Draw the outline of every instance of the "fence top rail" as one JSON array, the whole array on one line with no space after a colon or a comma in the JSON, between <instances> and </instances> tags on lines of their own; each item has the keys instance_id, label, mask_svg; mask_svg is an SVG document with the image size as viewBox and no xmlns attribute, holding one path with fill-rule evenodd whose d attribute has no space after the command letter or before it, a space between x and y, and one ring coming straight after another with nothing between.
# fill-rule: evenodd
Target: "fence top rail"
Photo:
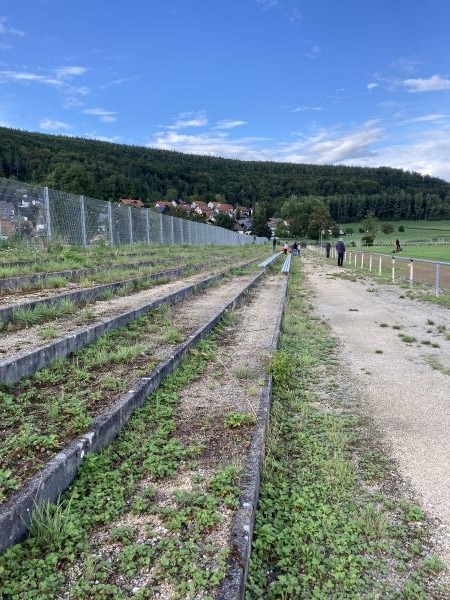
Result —
<instances>
[{"instance_id":1,"label":"fence top rail","mask_svg":"<svg viewBox=\"0 0 450 600\"><path fill-rule=\"evenodd\" d=\"M357 250L349 249L350 252L358 253L362 254L365 253L370 254L374 256L379 256L389 258L395 260L400 260L410 262L420 262L432 264L437 264L441 265L450 266L450 262L444 261L435 261L427 259L415 258L407 257L403 257L396 255L379 253L375 252Z\"/></svg>"}]
</instances>

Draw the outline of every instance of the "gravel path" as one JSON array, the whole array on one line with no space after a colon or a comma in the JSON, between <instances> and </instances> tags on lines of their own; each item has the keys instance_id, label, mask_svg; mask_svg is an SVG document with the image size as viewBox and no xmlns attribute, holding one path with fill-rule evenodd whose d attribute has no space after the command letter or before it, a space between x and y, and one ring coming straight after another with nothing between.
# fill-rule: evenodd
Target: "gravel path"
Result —
<instances>
[{"instance_id":1,"label":"gravel path","mask_svg":"<svg viewBox=\"0 0 450 600\"><path fill-rule=\"evenodd\" d=\"M450 329L450 310L438 306L402 298L403 290L394 286L380 286L368 279L353 281L338 277L351 272L332 266L322 264L311 258L304 265L313 293L312 302L320 316L326 320L341 343L341 356L353 379L353 385L359 392L361 411L371 417L389 445L402 477L409 483L422 501L424 509L442 524L442 536L447 561L450 566L450 445L448 441L450 429L450 340L446 338ZM398 334L414 337L417 341L406 344Z\"/></svg>"}]
</instances>

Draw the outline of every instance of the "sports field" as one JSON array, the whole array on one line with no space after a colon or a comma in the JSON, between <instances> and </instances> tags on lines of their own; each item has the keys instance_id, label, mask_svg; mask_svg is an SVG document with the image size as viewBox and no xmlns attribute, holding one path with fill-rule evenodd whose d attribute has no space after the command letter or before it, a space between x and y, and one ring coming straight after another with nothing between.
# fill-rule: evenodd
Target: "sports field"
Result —
<instances>
[{"instance_id":1,"label":"sports field","mask_svg":"<svg viewBox=\"0 0 450 600\"><path fill-rule=\"evenodd\" d=\"M398 237L402 243L409 241L436 241L441 240L450 241L450 220L432 221L425 220L419 221L404 220L396 221L380 219L380 225L383 223L389 223L393 225L394 229L393 233L385 234L380 230L376 237L376 242L393 242ZM350 236L346 236L346 239L357 241L361 239L362 234L358 231L362 227L361 222L355 222L342 225L343 229L350 227L354 230L354 234ZM405 231L399 232L399 227L403 227Z\"/></svg>"}]
</instances>

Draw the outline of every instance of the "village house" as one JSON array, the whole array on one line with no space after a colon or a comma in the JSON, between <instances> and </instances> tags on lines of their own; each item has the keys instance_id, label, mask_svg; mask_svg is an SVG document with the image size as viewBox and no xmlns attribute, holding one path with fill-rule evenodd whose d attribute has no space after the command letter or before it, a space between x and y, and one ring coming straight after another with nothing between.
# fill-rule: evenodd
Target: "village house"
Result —
<instances>
[{"instance_id":1,"label":"village house","mask_svg":"<svg viewBox=\"0 0 450 600\"><path fill-rule=\"evenodd\" d=\"M124 206L136 208L140 208L144 207L144 203L139 199L134 199L129 198L125 199L121 199L119 200L119 204L120 206Z\"/></svg>"},{"instance_id":2,"label":"village house","mask_svg":"<svg viewBox=\"0 0 450 600\"><path fill-rule=\"evenodd\" d=\"M156 202L154 206L157 211L161 213L163 213L174 208L174 205L169 201L165 201L161 200Z\"/></svg>"}]
</instances>

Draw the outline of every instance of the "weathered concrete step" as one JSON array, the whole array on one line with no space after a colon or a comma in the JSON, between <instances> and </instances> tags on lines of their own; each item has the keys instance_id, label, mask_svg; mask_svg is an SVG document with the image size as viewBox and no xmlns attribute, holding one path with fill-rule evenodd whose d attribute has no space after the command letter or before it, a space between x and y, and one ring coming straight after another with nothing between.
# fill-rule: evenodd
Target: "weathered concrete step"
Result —
<instances>
[{"instance_id":1,"label":"weathered concrete step","mask_svg":"<svg viewBox=\"0 0 450 600\"><path fill-rule=\"evenodd\" d=\"M31 375L55 360L62 358L97 340L100 336L124 326L130 322L141 317L162 304L174 304L191 296L196 292L223 278L233 267L213 275L209 276L194 284L189 285L163 297L146 303L135 308L90 326L40 347L22 354L11 359L0 362L0 383L16 383L23 378ZM257 261L253 260L240 266L250 265Z\"/></svg>"},{"instance_id":2,"label":"weathered concrete step","mask_svg":"<svg viewBox=\"0 0 450 600\"><path fill-rule=\"evenodd\" d=\"M25 537L33 510L47 502L54 502L71 484L75 478L79 467L88 452L98 452L109 444L123 428L135 409L143 405L145 400L178 365L193 346L208 335L220 321L226 311L235 307L249 289L255 286L263 275L263 272L259 272L216 312L193 334L180 344L172 356L160 363L157 368L137 381L131 390L121 396L114 405L94 420L91 430L75 440L48 462L46 466L28 481L22 490L13 495L7 503L0 508L0 552Z\"/></svg>"}]
</instances>

